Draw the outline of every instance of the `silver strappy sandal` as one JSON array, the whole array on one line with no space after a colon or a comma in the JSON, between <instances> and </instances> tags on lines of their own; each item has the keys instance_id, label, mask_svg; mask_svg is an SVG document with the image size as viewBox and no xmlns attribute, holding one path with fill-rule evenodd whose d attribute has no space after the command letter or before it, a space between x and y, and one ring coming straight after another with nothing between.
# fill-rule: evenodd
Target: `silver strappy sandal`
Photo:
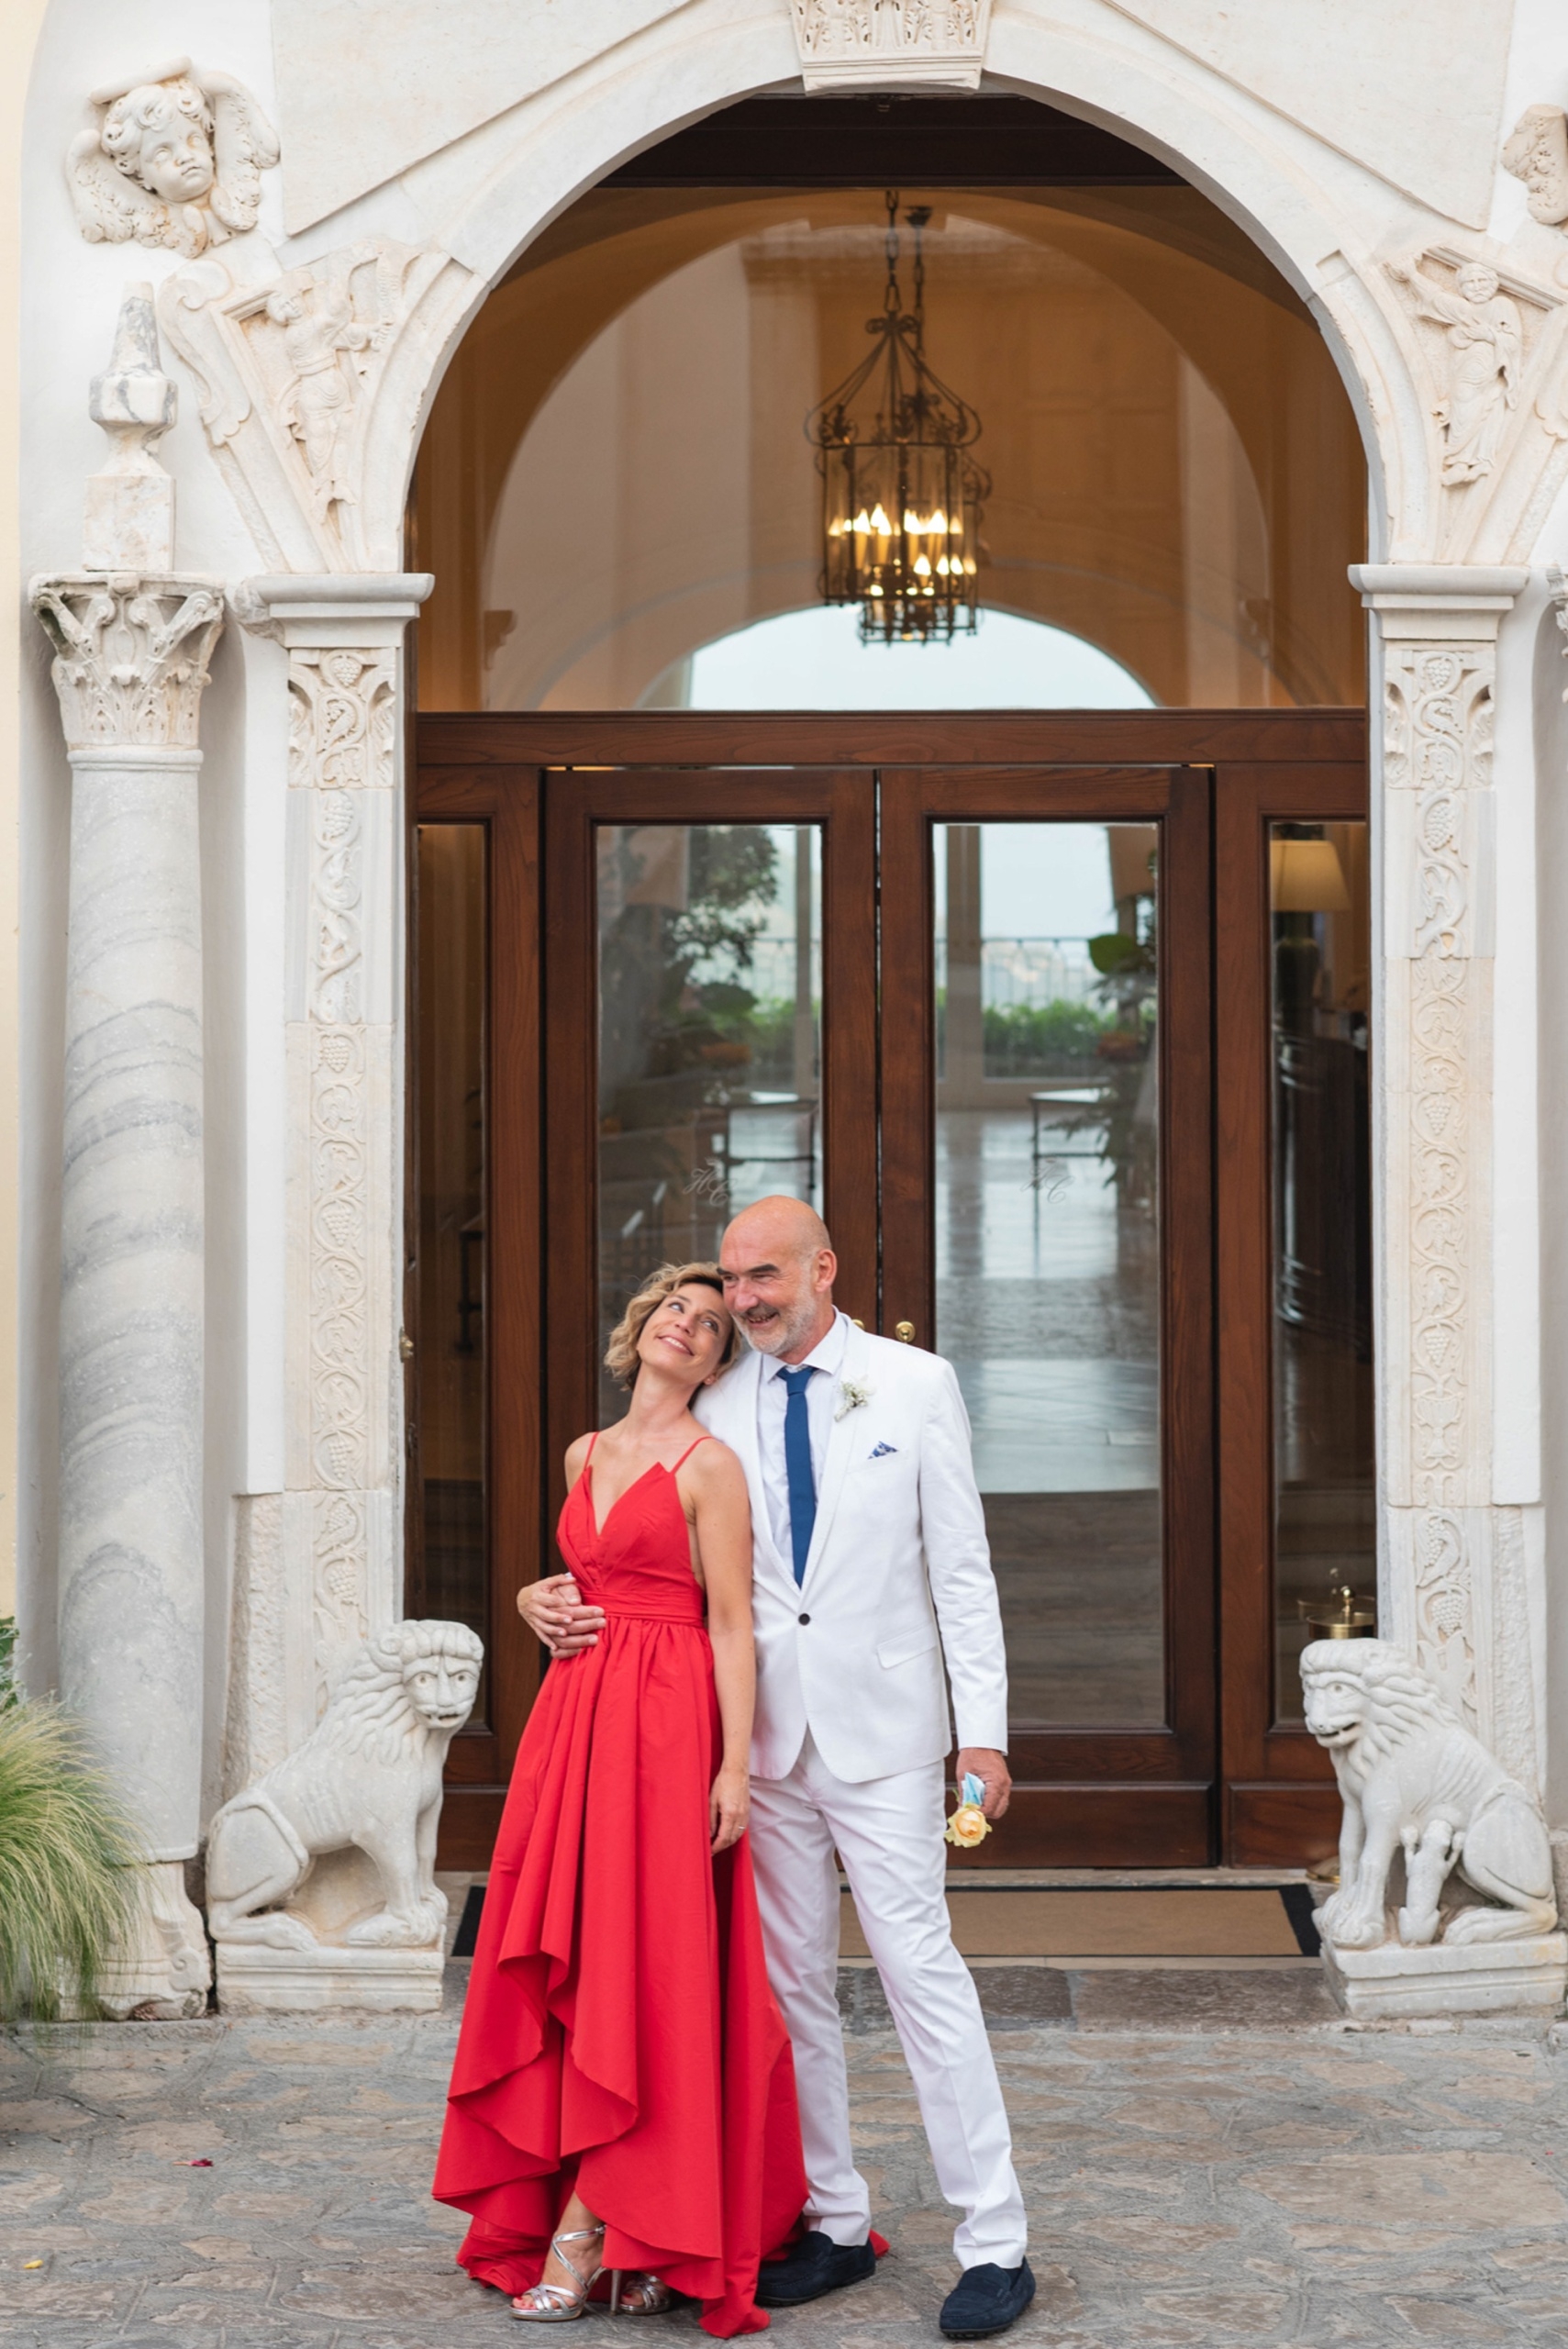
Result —
<instances>
[{"instance_id":1,"label":"silver strappy sandal","mask_svg":"<svg viewBox=\"0 0 1568 2349\"><path fill-rule=\"evenodd\" d=\"M595 2258L591 2270L585 2275L567 2253L567 2244L588 2243L602 2252L606 2227L601 2223L592 2228L568 2232L552 2236L551 2248L562 2266L576 2278L574 2286L540 2282L512 2300L512 2314L517 2321L551 2323L576 2320L586 2313L590 2293L603 2268L602 2258Z\"/></svg>"},{"instance_id":2,"label":"silver strappy sandal","mask_svg":"<svg viewBox=\"0 0 1568 2349\"><path fill-rule=\"evenodd\" d=\"M610 2312L634 2315L665 2313L672 2308L673 2295L670 2287L651 2271L616 2271L612 2273Z\"/></svg>"}]
</instances>

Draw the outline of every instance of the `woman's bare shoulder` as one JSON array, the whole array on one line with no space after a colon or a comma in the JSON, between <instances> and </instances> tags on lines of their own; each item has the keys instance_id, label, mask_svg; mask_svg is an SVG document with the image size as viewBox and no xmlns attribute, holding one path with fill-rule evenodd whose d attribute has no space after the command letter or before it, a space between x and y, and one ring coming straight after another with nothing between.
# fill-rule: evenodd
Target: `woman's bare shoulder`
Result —
<instances>
[{"instance_id":1,"label":"woman's bare shoulder","mask_svg":"<svg viewBox=\"0 0 1568 2349\"><path fill-rule=\"evenodd\" d=\"M594 1431L589 1431L579 1437L569 1446L565 1454L564 1462L568 1490L573 1486L583 1472L594 1442Z\"/></svg>"},{"instance_id":2,"label":"woman's bare shoulder","mask_svg":"<svg viewBox=\"0 0 1568 2349\"><path fill-rule=\"evenodd\" d=\"M685 1469L692 1474L695 1490L716 1492L730 1489L745 1490L745 1473L738 1453L719 1438L709 1435L690 1453Z\"/></svg>"}]
</instances>

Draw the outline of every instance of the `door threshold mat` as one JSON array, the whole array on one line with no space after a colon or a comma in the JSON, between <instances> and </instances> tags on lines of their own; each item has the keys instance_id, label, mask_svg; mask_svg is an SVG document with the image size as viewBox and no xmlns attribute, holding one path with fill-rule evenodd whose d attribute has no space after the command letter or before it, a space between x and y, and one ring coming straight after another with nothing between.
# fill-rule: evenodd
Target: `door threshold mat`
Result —
<instances>
[{"instance_id":1,"label":"door threshold mat","mask_svg":"<svg viewBox=\"0 0 1568 2349\"><path fill-rule=\"evenodd\" d=\"M1194 1970L1128 1960L1104 1970L1021 1965L973 1969L986 2029L994 2034L1046 2028L1088 2032L1289 2031L1343 2027L1318 1966L1305 1962L1254 1961L1251 1967L1213 1960ZM878 1975L869 1967L844 1965L838 1976L838 2004L846 2032L856 2035L889 2032L895 2026Z\"/></svg>"},{"instance_id":2,"label":"door threshold mat","mask_svg":"<svg viewBox=\"0 0 1568 2349\"><path fill-rule=\"evenodd\" d=\"M1311 1888L1305 1885L1245 1888L1225 1886L1079 1888L975 1887L950 1879L947 1897L956 1946L967 1959L1093 1958L1190 1959L1316 1957L1319 1949ZM871 1954L851 1897L846 1891L841 1899L840 1956L852 1959Z\"/></svg>"},{"instance_id":3,"label":"door threshold mat","mask_svg":"<svg viewBox=\"0 0 1568 2349\"><path fill-rule=\"evenodd\" d=\"M972 1887L962 1879L949 1881L948 1897L955 1943L962 1955L978 1962L1122 1961L1145 1965L1217 1961L1271 1960L1299 1963L1319 1954L1312 1889L1301 1882L1271 1887L1222 1885L1043 1888L1030 1885ZM450 1954L465 1959L474 1953L484 1898L484 1885L471 1884L459 1919ZM852 1963L871 1955L850 1894L841 1898L840 1957Z\"/></svg>"}]
</instances>

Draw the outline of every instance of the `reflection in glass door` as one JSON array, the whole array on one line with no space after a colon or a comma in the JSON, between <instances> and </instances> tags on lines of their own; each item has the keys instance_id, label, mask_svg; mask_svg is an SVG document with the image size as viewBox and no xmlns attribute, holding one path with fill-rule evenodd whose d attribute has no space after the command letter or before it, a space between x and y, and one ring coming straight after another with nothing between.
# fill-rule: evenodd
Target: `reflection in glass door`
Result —
<instances>
[{"instance_id":1,"label":"reflection in glass door","mask_svg":"<svg viewBox=\"0 0 1568 2349\"><path fill-rule=\"evenodd\" d=\"M1162 1724L1165 1714L1160 1393L1159 1006L1156 825L1038 822L937 825L934 837L936 1238L934 1344L954 1363L973 1423L975 1462L1006 1620L1013 1720L1039 1728Z\"/></svg>"},{"instance_id":2,"label":"reflection in glass door","mask_svg":"<svg viewBox=\"0 0 1568 2349\"><path fill-rule=\"evenodd\" d=\"M1371 1629L1375 1614L1375 1520L1368 1027L1371 957L1369 831L1364 766L1351 761L1220 763L1215 779L1217 1061L1217 1254L1222 1765L1228 1854L1243 1865L1326 1859L1336 1847L1340 1809L1329 1758L1304 1728L1298 1660L1303 1646L1331 1625L1339 1637Z\"/></svg>"},{"instance_id":3,"label":"reflection in glass door","mask_svg":"<svg viewBox=\"0 0 1568 2349\"><path fill-rule=\"evenodd\" d=\"M820 1113L820 827L758 824L603 824L595 828L598 997L598 1321L601 1350L632 1295L660 1264L716 1258L728 1219L750 1201L777 1191L823 1205L822 1123ZM625 1407L617 1382L601 1369L600 1409L610 1419Z\"/></svg>"},{"instance_id":4,"label":"reflection in glass door","mask_svg":"<svg viewBox=\"0 0 1568 2349\"><path fill-rule=\"evenodd\" d=\"M1328 1619L1346 1630L1372 1624L1376 1608L1368 1036L1370 939L1369 826L1357 821L1272 823L1269 841L1273 1087L1274 1559L1276 1600L1275 1719L1301 1722L1300 1651Z\"/></svg>"},{"instance_id":5,"label":"reflection in glass door","mask_svg":"<svg viewBox=\"0 0 1568 2349\"><path fill-rule=\"evenodd\" d=\"M922 1003L925 1019L884 1019L882 1047L884 1330L910 1322L917 1340L952 1360L966 1400L1007 1639L1015 1864L1203 1865L1212 1854L1215 1754L1208 776L1191 768L951 767L882 770L882 924L884 1001Z\"/></svg>"},{"instance_id":6,"label":"reflection in glass door","mask_svg":"<svg viewBox=\"0 0 1568 2349\"><path fill-rule=\"evenodd\" d=\"M419 1088L417 1110L419 1331L415 1367L417 1422L419 1433L417 1613L464 1623L490 1643L485 1502L486 1438L485 1197L487 888L487 830L482 823L440 823L417 827L416 854ZM489 1719L488 1667L473 1710L476 1722Z\"/></svg>"}]
</instances>

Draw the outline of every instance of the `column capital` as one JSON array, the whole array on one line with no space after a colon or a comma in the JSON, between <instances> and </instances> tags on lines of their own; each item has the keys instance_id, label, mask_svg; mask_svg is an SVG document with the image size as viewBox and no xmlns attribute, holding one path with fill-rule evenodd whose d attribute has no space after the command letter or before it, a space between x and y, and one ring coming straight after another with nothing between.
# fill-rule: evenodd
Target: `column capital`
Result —
<instances>
[{"instance_id":1,"label":"column capital","mask_svg":"<svg viewBox=\"0 0 1568 2349\"><path fill-rule=\"evenodd\" d=\"M74 757L100 757L117 750L136 751L144 763L149 753L177 751L198 755L199 708L211 653L224 622L224 603L219 583L195 575L101 573L35 578L29 584L28 601L56 651L51 668L69 752Z\"/></svg>"},{"instance_id":2,"label":"column capital","mask_svg":"<svg viewBox=\"0 0 1568 2349\"><path fill-rule=\"evenodd\" d=\"M1495 641L1502 618L1530 580L1529 567L1451 564L1372 563L1350 565L1348 576L1361 594L1363 606L1377 614L1381 634L1387 642Z\"/></svg>"},{"instance_id":3,"label":"column capital","mask_svg":"<svg viewBox=\"0 0 1568 2349\"><path fill-rule=\"evenodd\" d=\"M289 647L395 645L435 584L434 574L407 573L262 574L234 583L229 601L242 625L254 632L272 636Z\"/></svg>"}]
</instances>

